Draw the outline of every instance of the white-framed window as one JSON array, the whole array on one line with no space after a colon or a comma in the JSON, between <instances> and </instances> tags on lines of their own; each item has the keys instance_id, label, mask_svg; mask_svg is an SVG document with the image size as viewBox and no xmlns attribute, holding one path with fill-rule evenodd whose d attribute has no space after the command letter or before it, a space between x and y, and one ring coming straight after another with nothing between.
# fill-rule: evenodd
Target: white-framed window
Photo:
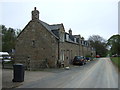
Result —
<instances>
[{"instance_id":1,"label":"white-framed window","mask_svg":"<svg viewBox=\"0 0 120 90\"><path fill-rule=\"evenodd\" d=\"M65 39L64 34L64 33L62 33L62 42L64 42L64 37Z\"/></svg>"},{"instance_id":2,"label":"white-framed window","mask_svg":"<svg viewBox=\"0 0 120 90\"><path fill-rule=\"evenodd\" d=\"M63 50L61 50L60 56L60 60L64 61L64 57L65 51Z\"/></svg>"},{"instance_id":3,"label":"white-framed window","mask_svg":"<svg viewBox=\"0 0 120 90\"><path fill-rule=\"evenodd\" d=\"M84 41L82 39L82 45L84 45Z\"/></svg>"},{"instance_id":4,"label":"white-framed window","mask_svg":"<svg viewBox=\"0 0 120 90\"><path fill-rule=\"evenodd\" d=\"M87 41L87 46L89 46L88 42Z\"/></svg>"},{"instance_id":5,"label":"white-framed window","mask_svg":"<svg viewBox=\"0 0 120 90\"><path fill-rule=\"evenodd\" d=\"M69 41L69 36L70 35L66 34L66 40Z\"/></svg>"},{"instance_id":6,"label":"white-framed window","mask_svg":"<svg viewBox=\"0 0 120 90\"><path fill-rule=\"evenodd\" d=\"M74 42L76 43L76 38L74 38Z\"/></svg>"},{"instance_id":7,"label":"white-framed window","mask_svg":"<svg viewBox=\"0 0 120 90\"><path fill-rule=\"evenodd\" d=\"M64 62L64 49L62 55L62 59Z\"/></svg>"},{"instance_id":8,"label":"white-framed window","mask_svg":"<svg viewBox=\"0 0 120 90\"><path fill-rule=\"evenodd\" d=\"M87 42L85 40L85 46L87 46Z\"/></svg>"},{"instance_id":9,"label":"white-framed window","mask_svg":"<svg viewBox=\"0 0 120 90\"><path fill-rule=\"evenodd\" d=\"M63 42L64 42L64 37L65 39L64 34L65 33L61 33L60 36L60 41Z\"/></svg>"}]
</instances>

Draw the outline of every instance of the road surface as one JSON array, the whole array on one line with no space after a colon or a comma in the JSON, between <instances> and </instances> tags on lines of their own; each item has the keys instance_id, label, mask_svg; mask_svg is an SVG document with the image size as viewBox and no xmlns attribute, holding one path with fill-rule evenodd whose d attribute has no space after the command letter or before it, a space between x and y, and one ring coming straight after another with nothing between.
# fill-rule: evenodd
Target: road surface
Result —
<instances>
[{"instance_id":1,"label":"road surface","mask_svg":"<svg viewBox=\"0 0 120 90\"><path fill-rule=\"evenodd\" d=\"M118 73L116 69L112 63L109 58L101 58L98 60L92 61L87 63L86 65L80 66L74 66L76 67L69 69L71 70L65 70L67 71L57 73L51 76L49 76L40 80L35 81L31 83L28 83L17 88L118 88Z\"/></svg>"}]
</instances>

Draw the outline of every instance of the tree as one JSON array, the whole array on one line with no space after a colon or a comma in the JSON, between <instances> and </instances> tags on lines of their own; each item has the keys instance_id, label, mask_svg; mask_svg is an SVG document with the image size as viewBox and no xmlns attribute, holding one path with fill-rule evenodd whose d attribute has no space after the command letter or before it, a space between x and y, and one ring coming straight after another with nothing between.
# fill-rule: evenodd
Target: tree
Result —
<instances>
[{"instance_id":1,"label":"tree","mask_svg":"<svg viewBox=\"0 0 120 90\"><path fill-rule=\"evenodd\" d=\"M8 52L15 48L16 41L18 33L20 33L20 30L16 30L12 28L7 28L3 25L0 25L0 28L2 32L2 51L4 52Z\"/></svg>"},{"instance_id":2,"label":"tree","mask_svg":"<svg viewBox=\"0 0 120 90\"><path fill-rule=\"evenodd\" d=\"M116 55L114 54L120 55L120 35L118 34L116 35L114 35L109 38L108 41L107 45L110 47L110 51L112 55Z\"/></svg>"},{"instance_id":3,"label":"tree","mask_svg":"<svg viewBox=\"0 0 120 90\"><path fill-rule=\"evenodd\" d=\"M96 51L96 55L97 54L101 56L106 56L107 54L107 44L106 46L107 41L102 37L98 35L93 35L89 37L88 41L89 41L91 46L94 48L95 48Z\"/></svg>"}]
</instances>

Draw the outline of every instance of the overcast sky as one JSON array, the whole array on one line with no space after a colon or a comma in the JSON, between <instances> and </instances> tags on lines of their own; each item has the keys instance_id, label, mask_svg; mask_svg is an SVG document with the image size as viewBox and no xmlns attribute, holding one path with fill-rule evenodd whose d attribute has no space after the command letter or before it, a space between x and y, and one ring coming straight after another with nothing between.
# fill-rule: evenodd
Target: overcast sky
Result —
<instances>
[{"instance_id":1,"label":"overcast sky","mask_svg":"<svg viewBox=\"0 0 120 90\"><path fill-rule=\"evenodd\" d=\"M40 15L39 14L40 20L41 20L49 24L56 24L63 23L65 28L65 30L67 33L70 28L71 28L73 32L74 35L79 34L85 38L86 40L91 35L99 35L104 38L107 39L111 36L118 33L118 1L120 0L37 0L29 1L22 0L15 2L17 1L9 1L9 2L6 0L2 1L2 0L0 2L0 24L4 25L7 27L11 27L17 29L23 29L26 25L31 19L31 12L36 6L38 11L39 9Z\"/></svg>"}]
</instances>

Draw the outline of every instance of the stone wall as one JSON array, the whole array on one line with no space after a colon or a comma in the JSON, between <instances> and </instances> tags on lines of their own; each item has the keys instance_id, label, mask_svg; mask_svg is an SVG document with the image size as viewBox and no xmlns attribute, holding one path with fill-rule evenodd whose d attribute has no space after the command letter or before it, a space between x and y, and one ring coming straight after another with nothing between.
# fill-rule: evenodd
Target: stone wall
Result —
<instances>
[{"instance_id":1,"label":"stone wall","mask_svg":"<svg viewBox=\"0 0 120 90\"><path fill-rule=\"evenodd\" d=\"M49 68L50 67L55 67L56 65L57 60L56 62L57 58L58 60L58 42L56 38L49 32L39 23L38 22L30 21L29 23L22 32L23 33L19 35L16 46L15 61L17 63L21 63L25 64L26 67L30 69L36 69L41 67L42 66L41 64L45 61L49 62L48 63Z\"/></svg>"},{"instance_id":2,"label":"stone wall","mask_svg":"<svg viewBox=\"0 0 120 90\"><path fill-rule=\"evenodd\" d=\"M60 43L60 51L59 56L60 54L60 60L62 60L61 56L62 57L64 57L64 62L65 66L67 66L72 63L72 59L73 60L75 56L79 56L79 45L74 43L66 42L62 43ZM63 53L63 54L62 55L62 53Z\"/></svg>"}]
</instances>

